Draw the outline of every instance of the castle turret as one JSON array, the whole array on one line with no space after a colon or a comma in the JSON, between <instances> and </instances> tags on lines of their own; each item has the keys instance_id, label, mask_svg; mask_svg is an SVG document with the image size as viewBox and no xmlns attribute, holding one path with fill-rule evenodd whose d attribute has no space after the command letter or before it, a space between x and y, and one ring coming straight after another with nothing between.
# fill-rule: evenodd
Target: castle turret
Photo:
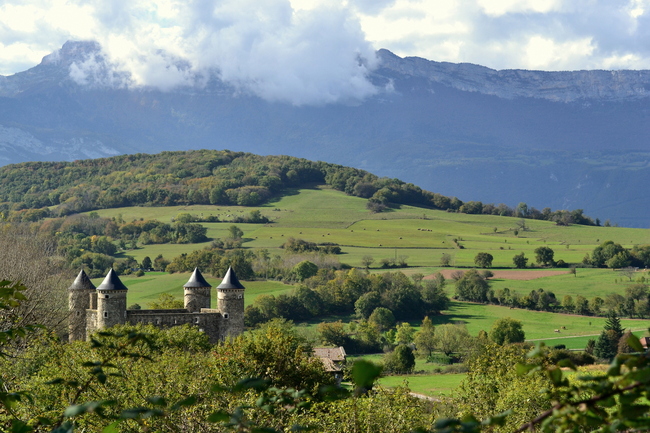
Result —
<instances>
[{"instance_id":1,"label":"castle turret","mask_svg":"<svg viewBox=\"0 0 650 433\"><path fill-rule=\"evenodd\" d=\"M82 269L72 284L68 289L69 293L69 308L70 312L69 321L69 341L86 340L86 310L96 308L96 289L95 287L85 272Z\"/></svg>"},{"instance_id":2,"label":"castle turret","mask_svg":"<svg viewBox=\"0 0 650 433\"><path fill-rule=\"evenodd\" d=\"M222 338L228 335L238 335L244 332L244 287L239 281L233 269L229 268L221 284L217 287L218 303L218 308L224 318L224 326L222 334Z\"/></svg>"},{"instance_id":3,"label":"castle turret","mask_svg":"<svg viewBox=\"0 0 650 433\"><path fill-rule=\"evenodd\" d=\"M127 287L121 281L114 270L111 269L100 286L96 288L98 301L97 304L97 329L101 329L113 326L118 324L122 324L126 323L126 305Z\"/></svg>"},{"instance_id":4,"label":"castle turret","mask_svg":"<svg viewBox=\"0 0 650 433\"><path fill-rule=\"evenodd\" d=\"M198 268L195 269L187 283L184 286L184 307L190 312L200 312L202 308L211 309L211 290L212 286L205 280Z\"/></svg>"}]
</instances>

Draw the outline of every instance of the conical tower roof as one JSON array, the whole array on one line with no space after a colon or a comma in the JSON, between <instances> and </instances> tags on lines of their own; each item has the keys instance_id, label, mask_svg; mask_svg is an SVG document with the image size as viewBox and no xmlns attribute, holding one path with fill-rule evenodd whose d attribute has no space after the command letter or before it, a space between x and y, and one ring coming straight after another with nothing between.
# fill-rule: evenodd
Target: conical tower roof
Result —
<instances>
[{"instance_id":1,"label":"conical tower roof","mask_svg":"<svg viewBox=\"0 0 650 433\"><path fill-rule=\"evenodd\" d=\"M97 288L97 290L128 290L126 286L122 283L117 274L112 268L106 276L102 283Z\"/></svg>"},{"instance_id":2,"label":"conical tower roof","mask_svg":"<svg viewBox=\"0 0 650 433\"><path fill-rule=\"evenodd\" d=\"M233 269L230 266L221 284L216 289L245 289L243 285L239 281Z\"/></svg>"},{"instance_id":3,"label":"conical tower roof","mask_svg":"<svg viewBox=\"0 0 650 433\"><path fill-rule=\"evenodd\" d=\"M189 280L183 287L188 288L211 288L212 286L206 281L197 267L194 270Z\"/></svg>"},{"instance_id":4,"label":"conical tower roof","mask_svg":"<svg viewBox=\"0 0 650 433\"><path fill-rule=\"evenodd\" d=\"M67 289L71 291L78 290L95 290L96 288L88 276L82 268L72 285Z\"/></svg>"}]
</instances>

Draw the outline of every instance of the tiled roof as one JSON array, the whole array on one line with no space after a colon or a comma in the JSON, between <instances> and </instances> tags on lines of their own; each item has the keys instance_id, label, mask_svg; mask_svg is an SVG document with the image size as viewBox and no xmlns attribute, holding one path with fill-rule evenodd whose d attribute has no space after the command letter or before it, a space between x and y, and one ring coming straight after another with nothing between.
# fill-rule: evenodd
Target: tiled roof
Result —
<instances>
[{"instance_id":1,"label":"tiled roof","mask_svg":"<svg viewBox=\"0 0 650 433\"><path fill-rule=\"evenodd\" d=\"M216 289L245 289L243 285L239 281L233 269L230 266L221 284Z\"/></svg>"},{"instance_id":2,"label":"tiled roof","mask_svg":"<svg viewBox=\"0 0 650 433\"><path fill-rule=\"evenodd\" d=\"M95 290L96 288L88 276L83 269L79 273L76 278L72 284L72 285L67 289L71 291L76 290Z\"/></svg>"},{"instance_id":3,"label":"tiled roof","mask_svg":"<svg viewBox=\"0 0 650 433\"><path fill-rule=\"evenodd\" d=\"M204 278L198 268L195 268L189 280L183 287L190 288L208 288L212 287Z\"/></svg>"},{"instance_id":4,"label":"tiled roof","mask_svg":"<svg viewBox=\"0 0 650 433\"><path fill-rule=\"evenodd\" d=\"M97 290L128 290L126 286L122 283L117 274L113 269L111 269L101 284L97 288Z\"/></svg>"}]
</instances>

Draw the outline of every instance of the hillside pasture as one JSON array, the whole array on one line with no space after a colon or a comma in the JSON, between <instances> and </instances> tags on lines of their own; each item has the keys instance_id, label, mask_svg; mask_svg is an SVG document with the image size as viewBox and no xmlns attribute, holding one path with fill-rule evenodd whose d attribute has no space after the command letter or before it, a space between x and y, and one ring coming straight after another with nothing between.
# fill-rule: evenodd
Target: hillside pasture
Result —
<instances>
[{"instance_id":1,"label":"hillside pasture","mask_svg":"<svg viewBox=\"0 0 650 433\"><path fill-rule=\"evenodd\" d=\"M464 323L471 335L476 335L482 330L489 332L492 325L498 318L509 317L521 321L527 340L539 340L552 339L556 337L583 336L599 335L603 328L606 318L563 314L548 312L542 312L491 305L452 301L449 309L445 311L441 315L430 317L435 326L446 323ZM624 328L629 328L640 331L647 329L650 325L650 320L621 319L621 323ZM568 348L584 348L584 346L577 347L569 341ZM555 332L556 328L559 332Z\"/></svg>"},{"instance_id":2,"label":"hillside pasture","mask_svg":"<svg viewBox=\"0 0 650 433\"><path fill-rule=\"evenodd\" d=\"M517 218L486 215L472 215L406 206L380 213L371 213L365 209L366 199L353 197L326 187L316 186L290 191L286 195L266 205L257 207L193 205L189 206L116 208L96 211L102 217L116 217L120 214L126 222L143 218L154 218L168 223L181 212L204 216L213 215L223 219L246 215L252 210L259 210L273 222L266 224L237 224L244 232L245 248L278 249L290 236L317 243L327 242L341 244L344 254L340 259L351 266L360 266L362 256L369 254L378 260L403 255L408 256L407 263L417 266L436 266L444 252L452 255L452 265L464 267L473 266L476 252L488 252L494 256L493 267L512 267L512 257L523 251L532 263L535 257L534 250L541 245L554 248L556 260L562 259L567 262L578 262L596 246L606 240L612 240L628 247L638 244L650 244L650 231L642 229L578 226L558 226L549 221L525 220L526 230L519 229L518 236L513 235L522 220ZM161 253L167 257L205 247L209 243L184 245L148 245L128 253L139 261L146 255L153 257ZM232 222L204 223L211 238L223 238Z\"/></svg>"}]
</instances>

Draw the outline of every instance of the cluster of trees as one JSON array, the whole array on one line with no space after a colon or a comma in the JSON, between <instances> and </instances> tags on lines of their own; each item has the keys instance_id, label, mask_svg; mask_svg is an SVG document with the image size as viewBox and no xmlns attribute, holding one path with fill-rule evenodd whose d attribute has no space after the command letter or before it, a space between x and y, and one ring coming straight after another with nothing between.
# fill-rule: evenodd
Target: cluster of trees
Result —
<instances>
[{"instance_id":1,"label":"cluster of trees","mask_svg":"<svg viewBox=\"0 0 650 433\"><path fill-rule=\"evenodd\" d=\"M207 229L200 224L180 222L169 224L154 220L140 220L126 223L121 217L115 218L101 218L95 212L88 215L80 214L67 217L49 219L39 224L37 229L41 236L49 238L56 245L57 251L64 259L67 265L74 268L86 267L92 277L102 276L116 261L115 256L118 252L132 248L136 248L138 243L144 244L161 243L195 243L207 241ZM140 266L132 259L127 259L120 262L119 270L123 272Z\"/></svg>"},{"instance_id":2,"label":"cluster of trees","mask_svg":"<svg viewBox=\"0 0 650 433\"><path fill-rule=\"evenodd\" d=\"M618 269L629 267L648 267L650 264L650 245L635 246L631 249L627 249L623 246L612 241L605 241L594 249L590 257L587 254L583 260L583 264L596 267Z\"/></svg>"},{"instance_id":3,"label":"cluster of trees","mask_svg":"<svg viewBox=\"0 0 650 433\"><path fill-rule=\"evenodd\" d=\"M245 322L248 327L276 318L283 318L293 320L305 320L335 314L349 314L354 312L361 320L368 320L378 311L384 310L397 320L421 320L426 314L437 314L448 306L449 300L444 290L445 279L439 273L437 279L413 281L401 272L378 274L368 274L357 269L335 271L331 269L319 269L316 274L306 279L290 294L258 296L253 304L245 308ZM375 340L374 348L381 347L381 343Z\"/></svg>"},{"instance_id":4,"label":"cluster of trees","mask_svg":"<svg viewBox=\"0 0 650 433\"><path fill-rule=\"evenodd\" d=\"M343 166L284 156L261 156L241 152L200 150L196 151L164 152L155 155L139 154L70 162L44 162L24 163L0 167L0 215L3 219L26 221L34 221L47 216L62 216L95 209L143 205L213 204L226 205L256 206L279 194L283 189L317 183L324 183L348 194L369 199L370 210L379 211L397 205L405 204L473 214L477 213L549 220L562 224L598 224L582 214L582 210L552 212L549 207L539 211L522 203L515 208L478 202L467 202L430 192L397 179L381 178L365 171ZM48 208L52 206L57 206L53 212Z\"/></svg>"},{"instance_id":5,"label":"cluster of trees","mask_svg":"<svg viewBox=\"0 0 650 433\"><path fill-rule=\"evenodd\" d=\"M341 248L337 244L331 243L322 243L318 244L313 242L306 241L298 238L289 237L285 243L280 247L289 252L295 253L316 252L320 252L326 254L341 254Z\"/></svg>"},{"instance_id":6,"label":"cluster of trees","mask_svg":"<svg viewBox=\"0 0 650 433\"><path fill-rule=\"evenodd\" d=\"M252 266L255 255L252 251L240 249L226 250L217 247L209 246L203 249L193 251L189 253L184 253L172 259L170 263L166 266L165 271L172 273L177 272L191 272L197 267L203 271L211 274L214 276L224 276L229 267L233 267L236 271L239 278L246 280L250 280L256 278Z\"/></svg>"}]
</instances>

